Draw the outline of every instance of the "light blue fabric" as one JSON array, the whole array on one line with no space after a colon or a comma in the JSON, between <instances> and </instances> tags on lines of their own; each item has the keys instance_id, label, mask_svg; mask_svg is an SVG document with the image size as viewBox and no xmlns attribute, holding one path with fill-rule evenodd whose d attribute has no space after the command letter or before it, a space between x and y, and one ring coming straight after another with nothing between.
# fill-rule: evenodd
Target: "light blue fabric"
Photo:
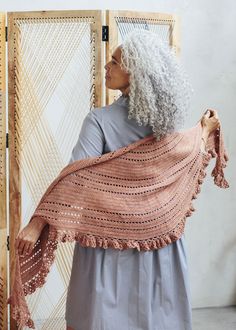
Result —
<instances>
[{"instance_id":1,"label":"light blue fabric","mask_svg":"<svg viewBox=\"0 0 236 330\"><path fill-rule=\"evenodd\" d=\"M158 250L140 252L136 249L121 250L97 248L85 248L76 243L74 251L72 270L67 297L65 318L68 326L72 326L74 330L192 330L190 297L185 241L184 234L178 241ZM100 155L127 145L152 133L151 127L140 126L133 120L128 119L127 97L122 96L111 105L90 111L83 122L78 141L73 150L70 162L80 159Z\"/></svg>"}]
</instances>

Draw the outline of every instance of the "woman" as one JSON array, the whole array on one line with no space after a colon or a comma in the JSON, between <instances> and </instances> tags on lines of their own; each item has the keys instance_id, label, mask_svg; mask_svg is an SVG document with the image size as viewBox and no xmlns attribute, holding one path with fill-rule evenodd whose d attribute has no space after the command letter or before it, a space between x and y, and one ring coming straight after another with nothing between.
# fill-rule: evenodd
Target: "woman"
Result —
<instances>
[{"instance_id":1,"label":"woman","mask_svg":"<svg viewBox=\"0 0 236 330\"><path fill-rule=\"evenodd\" d=\"M136 330L140 329L145 330L192 330L190 296L184 235L179 240L159 250L141 251L134 249L122 250L82 247L76 242L74 252L72 270L68 291L65 316L68 330ZM122 95L111 105L90 111L83 123L78 141L73 150L70 163L83 158L97 156L120 148L153 133L159 139L178 128L183 122L184 114L188 109L189 104L190 86L173 53L157 37L153 32L137 30L130 34L121 46L114 51L111 61L106 64L106 86L111 89L120 90ZM16 245L20 254L29 253L37 240L45 224L43 220L36 218L21 231L16 240ZM205 150L204 142L210 133L220 126L216 112L212 110L212 117L208 111L202 118L203 133L201 149Z\"/></svg>"}]
</instances>

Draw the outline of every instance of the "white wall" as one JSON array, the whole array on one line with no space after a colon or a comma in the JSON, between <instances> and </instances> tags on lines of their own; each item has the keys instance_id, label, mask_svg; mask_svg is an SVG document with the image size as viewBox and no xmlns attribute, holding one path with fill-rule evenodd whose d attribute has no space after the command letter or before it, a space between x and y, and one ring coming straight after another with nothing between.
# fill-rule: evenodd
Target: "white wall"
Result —
<instances>
[{"instance_id":1,"label":"white wall","mask_svg":"<svg viewBox=\"0 0 236 330\"><path fill-rule=\"evenodd\" d=\"M236 19L236 3L232 0L221 1L217 0L194 0L190 1L182 0L147 0L143 1L121 0L117 1L75 0L60 1L34 0L21 1L17 0L1 0L0 11L68 10L73 9L108 9L133 10L157 12L176 13L181 16L182 24L181 30L182 34L181 42L182 46L182 61L194 87L195 92L190 110L191 114L188 125L192 125L198 120L207 107L216 108L219 114L224 132L226 146L230 157L230 161L225 173L231 187L225 190L213 185L213 179L209 176L204 183L201 195L194 204L197 211L189 218L186 231L193 307L222 306L236 304L236 206L235 199L236 181L234 168L236 154L234 146L236 142L235 130L236 116L235 112L236 96L236 45L235 41Z\"/></svg>"}]
</instances>

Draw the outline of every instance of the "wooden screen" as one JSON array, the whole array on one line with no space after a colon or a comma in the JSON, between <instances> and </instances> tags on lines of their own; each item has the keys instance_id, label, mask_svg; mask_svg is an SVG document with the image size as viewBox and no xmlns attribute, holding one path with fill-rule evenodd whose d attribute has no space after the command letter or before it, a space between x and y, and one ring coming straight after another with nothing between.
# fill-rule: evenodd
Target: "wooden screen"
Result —
<instances>
[{"instance_id":1,"label":"wooden screen","mask_svg":"<svg viewBox=\"0 0 236 330\"><path fill-rule=\"evenodd\" d=\"M0 329L7 329L7 308L6 304L7 294L7 225L6 202L6 94L5 71L5 13L0 13Z\"/></svg>"},{"instance_id":2,"label":"wooden screen","mask_svg":"<svg viewBox=\"0 0 236 330\"><path fill-rule=\"evenodd\" d=\"M118 45L122 43L122 41L126 35L128 33L134 29L146 29L156 33L164 41L170 45L174 49L177 56L178 56L180 51L179 24L179 17L175 15L159 13L151 13L127 11L107 11L106 18L106 23L109 28L109 40L106 46L106 61L109 61L113 52ZM106 89L106 104L111 104L121 93L116 91Z\"/></svg>"},{"instance_id":3,"label":"wooden screen","mask_svg":"<svg viewBox=\"0 0 236 330\"><path fill-rule=\"evenodd\" d=\"M27 224L41 197L51 182L68 163L74 146L77 141L83 119L92 107L101 106L102 95L101 74L102 61L101 57L102 31L100 11L49 11L45 12L14 12L8 14L9 39L8 44L9 76L9 150L10 180L9 184L10 204L9 214L10 222L10 262L12 270L14 263L14 241L19 229ZM65 243L59 246L55 263L44 287L26 298L37 329L65 329L64 312L65 301L71 269L72 254L74 245ZM11 319L11 329L15 329L15 323ZM15 274L11 273L11 284Z\"/></svg>"},{"instance_id":4,"label":"wooden screen","mask_svg":"<svg viewBox=\"0 0 236 330\"><path fill-rule=\"evenodd\" d=\"M10 246L10 279L12 284L14 277L14 241L19 230L27 224L41 197L51 182L68 163L74 146L77 141L83 119L91 108L102 106L103 96L103 79L104 75L102 54L102 11L43 11L41 12L16 12L8 13L8 67L9 147L9 214ZM74 244L59 244L55 261L45 286L26 298L37 329L65 329L64 313L65 302L70 274ZM106 24L109 28L109 40L106 44L106 61L110 60L111 54L128 32L135 28L149 29L155 32L179 54L179 20L176 15L120 11L106 11ZM0 212L1 264L0 283L0 328L6 328L6 307L5 302L7 282L6 269L7 251L6 240L7 236L6 215L6 142L5 111L5 28L4 15L0 15L0 108L1 112L0 123L0 191L1 197ZM106 103L111 103L118 96L117 92L107 90ZM10 325L11 330L16 329L16 323L12 319Z\"/></svg>"}]
</instances>

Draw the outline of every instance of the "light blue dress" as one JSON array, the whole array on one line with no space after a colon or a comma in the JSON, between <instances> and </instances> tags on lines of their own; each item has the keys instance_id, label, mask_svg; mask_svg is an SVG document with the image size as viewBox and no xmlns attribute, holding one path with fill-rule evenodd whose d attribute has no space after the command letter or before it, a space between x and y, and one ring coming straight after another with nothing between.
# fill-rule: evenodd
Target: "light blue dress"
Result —
<instances>
[{"instance_id":1,"label":"light blue dress","mask_svg":"<svg viewBox=\"0 0 236 330\"><path fill-rule=\"evenodd\" d=\"M183 235L178 241L158 250L140 252L136 249L123 250L83 247L76 243L74 251L72 269L67 297L65 318L68 326L76 330L191 330L192 326L189 284L185 242ZM151 134L152 130L150 126L139 126L134 119L128 120L128 99L123 95L109 106L94 109L86 116L81 129L78 141L73 150L70 163L76 160L99 155L115 150Z\"/></svg>"}]
</instances>

